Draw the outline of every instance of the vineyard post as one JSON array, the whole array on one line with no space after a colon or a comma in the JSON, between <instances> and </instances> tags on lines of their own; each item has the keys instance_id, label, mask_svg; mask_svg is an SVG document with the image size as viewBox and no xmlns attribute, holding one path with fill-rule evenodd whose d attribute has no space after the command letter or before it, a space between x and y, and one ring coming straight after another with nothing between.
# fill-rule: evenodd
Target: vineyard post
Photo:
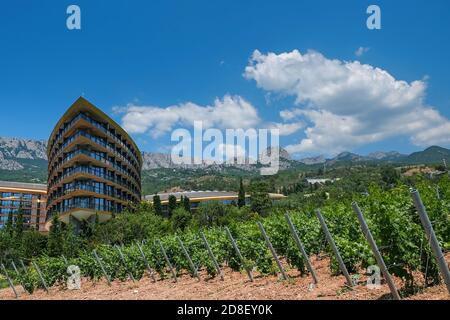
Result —
<instances>
[{"instance_id":1,"label":"vineyard post","mask_svg":"<svg viewBox=\"0 0 450 320\"><path fill-rule=\"evenodd\" d=\"M220 267L216 259L208 241L207 240L203 232L200 232L202 239L204 244L207 249L209 255L215 266L216 270L220 276L221 280L224 281L224 277Z\"/></svg>"},{"instance_id":2,"label":"vineyard post","mask_svg":"<svg viewBox=\"0 0 450 320\"><path fill-rule=\"evenodd\" d=\"M194 275L199 281L201 280L197 269L194 264L190 256L181 239L177 236L176 237L176 238L180 245L184 254L186 259L187 259L191 269Z\"/></svg>"},{"instance_id":3,"label":"vineyard post","mask_svg":"<svg viewBox=\"0 0 450 320\"><path fill-rule=\"evenodd\" d=\"M318 280L314 269L311 264L309 257L298 235L297 231L288 214L286 212L285 217L290 228L291 233L295 241L305 260L307 268L311 275L315 284L317 284Z\"/></svg>"},{"instance_id":4,"label":"vineyard post","mask_svg":"<svg viewBox=\"0 0 450 320\"><path fill-rule=\"evenodd\" d=\"M243 256L242 255L228 227L225 227L226 234L227 234L237 255L241 261L242 264L247 273L248 276L251 282L253 282L254 281L253 276L251 271L246 264L246 263Z\"/></svg>"},{"instance_id":5,"label":"vineyard post","mask_svg":"<svg viewBox=\"0 0 450 320\"><path fill-rule=\"evenodd\" d=\"M9 276L5 267L3 263L1 263L1 266L4 274L7 280L9 285L13 291L17 300L19 298L19 296L10 277Z\"/></svg>"},{"instance_id":6,"label":"vineyard post","mask_svg":"<svg viewBox=\"0 0 450 320\"><path fill-rule=\"evenodd\" d=\"M161 241L160 240L156 240L158 243L160 247L161 251L162 252L166 262L170 269L174 280L174 282L178 282L176 273L168 257L164 247Z\"/></svg>"},{"instance_id":7,"label":"vineyard post","mask_svg":"<svg viewBox=\"0 0 450 320\"><path fill-rule=\"evenodd\" d=\"M417 210L419 214L421 222L425 230L426 234L431 246L433 253L438 264L439 269L444 279L448 292L450 293L450 272L438 240L435 233L432 225L429 219L425 206L424 206L419 193L417 190L413 190L411 193Z\"/></svg>"},{"instance_id":8,"label":"vineyard post","mask_svg":"<svg viewBox=\"0 0 450 320\"><path fill-rule=\"evenodd\" d=\"M115 247L118 252L123 265L124 265L125 269L129 275L133 282L137 282L136 281L132 273L129 269L126 263L126 261L124 256L119 246L116 245Z\"/></svg>"},{"instance_id":9,"label":"vineyard post","mask_svg":"<svg viewBox=\"0 0 450 320\"><path fill-rule=\"evenodd\" d=\"M14 270L18 277L19 275L20 277L20 273L17 268L13 260L12 259L11 264Z\"/></svg>"},{"instance_id":10,"label":"vineyard post","mask_svg":"<svg viewBox=\"0 0 450 320\"><path fill-rule=\"evenodd\" d=\"M320 210L318 208L316 211L316 215L319 220L319 221L324 232L327 240L333 251L336 257L341 271L344 275L347 281L348 285L349 286L353 288L354 284L343 261L338 249L332 236L322 215Z\"/></svg>"},{"instance_id":11,"label":"vineyard post","mask_svg":"<svg viewBox=\"0 0 450 320\"><path fill-rule=\"evenodd\" d=\"M139 242L137 242L137 245L144 262L145 263L148 270L153 280L153 282L156 282L156 279L153 271L149 264L149 263Z\"/></svg>"},{"instance_id":12,"label":"vineyard post","mask_svg":"<svg viewBox=\"0 0 450 320\"><path fill-rule=\"evenodd\" d=\"M42 283L47 293L49 293L48 287L43 276L41 271L38 265L33 261L31 262L34 267L35 268Z\"/></svg>"},{"instance_id":13,"label":"vineyard post","mask_svg":"<svg viewBox=\"0 0 450 320\"><path fill-rule=\"evenodd\" d=\"M370 246L383 275L387 282L390 289L392 295L395 300L400 300L401 298L398 292L394 282L387 268L383 258L371 233L365 220L362 212L357 203L353 201L352 207L357 216L359 222L363 233L366 239Z\"/></svg>"},{"instance_id":14,"label":"vineyard post","mask_svg":"<svg viewBox=\"0 0 450 320\"><path fill-rule=\"evenodd\" d=\"M109 286L111 286L111 281L109 275L107 274L105 269L95 249L94 248L93 253L92 251L93 255L101 269L106 279Z\"/></svg>"},{"instance_id":15,"label":"vineyard post","mask_svg":"<svg viewBox=\"0 0 450 320\"><path fill-rule=\"evenodd\" d=\"M287 276L281 263L277 255L269 238L261 222L257 222L259 228L265 240L267 246L271 252L273 257L276 262L284 280L288 280L288 276Z\"/></svg>"},{"instance_id":16,"label":"vineyard post","mask_svg":"<svg viewBox=\"0 0 450 320\"><path fill-rule=\"evenodd\" d=\"M23 269L25 273L27 273L27 269L24 264L23 261L24 260L19 260L20 263L22 268Z\"/></svg>"},{"instance_id":17,"label":"vineyard post","mask_svg":"<svg viewBox=\"0 0 450 320\"><path fill-rule=\"evenodd\" d=\"M17 268L14 262L14 259L13 261L12 259L11 264L16 274L20 280L21 285L24 290L27 291L21 279L19 270Z\"/></svg>"}]
</instances>

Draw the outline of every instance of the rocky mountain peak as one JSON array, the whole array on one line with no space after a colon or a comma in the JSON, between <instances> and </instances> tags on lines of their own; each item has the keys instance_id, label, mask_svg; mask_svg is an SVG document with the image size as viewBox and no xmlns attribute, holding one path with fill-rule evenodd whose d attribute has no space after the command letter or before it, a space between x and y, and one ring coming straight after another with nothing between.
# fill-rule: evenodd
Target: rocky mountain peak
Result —
<instances>
[{"instance_id":1,"label":"rocky mountain peak","mask_svg":"<svg viewBox=\"0 0 450 320\"><path fill-rule=\"evenodd\" d=\"M19 160L47 160L46 149L47 151L47 142L45 141L33 140L29 139L11 138L0 137L0 169L4 170L15 171L24 169L23 165L21 164Z\"/></svg>"}]
</instances>

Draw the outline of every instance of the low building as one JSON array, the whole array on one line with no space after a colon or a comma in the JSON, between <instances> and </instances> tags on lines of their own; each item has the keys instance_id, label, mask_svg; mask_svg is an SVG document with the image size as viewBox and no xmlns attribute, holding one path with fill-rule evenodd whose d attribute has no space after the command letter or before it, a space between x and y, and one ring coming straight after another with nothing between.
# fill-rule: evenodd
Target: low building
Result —
<instances>
[{"instance_id":1,"label":"low building","mask_svg":"<svg viewBox=\"0 0 450 320\"><path fill-rule=\"evenodd\" d=\"M217 201L226 204L237 204L238 200L238 192L222 191L183 191L185 192L162 193L158 193L162 205L163 211L167 211L169 200L169 196L172 195L177 198L177 202L181 202L181 197L186 197L190 199L191 210L196 210L200 204L212 201ZM280 200L287 197L281 194L269 193L269 197L274 201ZM148 195L144 197L144 200L153 203L153 197L156 195ZM246 204L250 203L251 199L250 195L246 194Z\"/></svg>"},{"instance_id":2,"label":"low building","mask_svg":"<svg viewBox=\"0 0 450 320\"><path fill-rule=\"evenodd\" d=\"M38 184L0 181L0 228L2 228L6 225L9 215L11 215L15 221L20 210L22 210L24 217L24 221L25 227L35 229L42 232L46 231L45 227L47 212L46 208L47 204L47 185L43 184Z\"/></svg>"}]
</instances>

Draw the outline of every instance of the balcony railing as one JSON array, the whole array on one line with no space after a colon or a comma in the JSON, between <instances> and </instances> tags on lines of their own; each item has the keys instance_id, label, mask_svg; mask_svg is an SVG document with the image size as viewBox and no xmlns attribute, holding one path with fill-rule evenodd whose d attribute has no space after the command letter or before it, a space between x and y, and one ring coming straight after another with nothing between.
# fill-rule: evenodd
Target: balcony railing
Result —
<instances>
[{"instance_id":1,"label":"balcony railing","mask_svg":"<svg viewBox=\"0 0 450 320\"><path fill-rule=\"evenodd\" d=\"M55 214L63 214L69 211L76 209L83 209L94 210L97 212L109 212L114 214L116 213L120 213L125 207L121 209L118 209L117 207L109 205L101 205L93 203L85 202L79 201L81 202L74 203L69 205L63 206L60 208L51 210L47 213L46 220L49 221L52 219Z\"/></svg>"},{"instance_id":2,"label":"balcony railing","mask_svg":"<svg viewBox=\"0 0 450 320\"><path fill-rule=\"evenodd\" d=\"M109 191L104 188L101 188L88 185L84 184L77 184L66 189L62 192L52 193L51 197L49 199L48 203L52 203L54 199L62 197L67 195L73 192L80 191L84 191L91 192L95 193L99 195L103 195L107 196L123 201L129 201L131 200L127 198L129 197L125 197L119 192L116 191L118 190L113 191Z\"/></svg>"},{"instance_id":3,"label":"balcony railing","mask_svg":"<svg viewBox=\"0 0 450 320\"><path fill-rule=\"evenodd\" d=\"M49 189L58 184L63 180L78 173L83 173L95 176L114 183L136 193L139 193L139 191L134 189L133 188L131 183L125 183L122 181L110 175L104 173L100 173L96 170L92 168L88 167L75 167L73 168L72 168L67 172L62 175L57 179L53 180L53 182L49 183Z\"/></svg>"},{"instance_id":4,"label":"balcony railing","mask_svg":"<svg viewBox=\"0 0 450 320\"><path fill-rule=\"evenodd\" d=\"M117 171L126 176L131 176L136 184L137 185L139 185L138 181L136 177L131 175L130 174L129 172L125 170L117 164L109 160L105 157L100 156L91 151L80 149L78 149L74 151L67 154L65 158L51 170L54 172L60 169L64 164L72 159L78 155L83 154L95 160L103 163L108 165L112 167Z\"/></svg>"},{"instance_id":5,"label":"balcony railing","mask_svg":"<svg viewBox=\"0 0 450 320\"><path fill-rule=\"evenodd\" d=\"M82 119L93 125L95 127L99 129L114 140L118 144L130 153L137 166L139 163L138 159L135 154L139 151L133 149L128 146L120 139L115 135L107 129L105 125L97 121L92 119L88 116L82 113L81 113L74 117L71 121L65 125L64 129L57 134L54 139L51 145L50 149L52 152L56 142L69 130L70 130L77 121Z\"/></svg>"},{"instance_id":6,"label":"balcony railing","mask_svg":"<svg viewBox=\"0 0 450 320\"><path fill-rule=\"evenodd\" d=\"M53 158L55 158L59 156L59 154L64 152L64 149L79 137L83 137L87 138L95 143L108 150L117 158L124 162L125 162L131 167L129 168L133 168L138 177L139 176L140 176L138 171L134 165L127 159L120 154L106 142L101 138L92 135L88 133L83 130L80 130L75 134L70 137L62 144L58 153L53 156ZM50 163L52 163L52 160L50 160Z\"/></svg>"}]
</instances>

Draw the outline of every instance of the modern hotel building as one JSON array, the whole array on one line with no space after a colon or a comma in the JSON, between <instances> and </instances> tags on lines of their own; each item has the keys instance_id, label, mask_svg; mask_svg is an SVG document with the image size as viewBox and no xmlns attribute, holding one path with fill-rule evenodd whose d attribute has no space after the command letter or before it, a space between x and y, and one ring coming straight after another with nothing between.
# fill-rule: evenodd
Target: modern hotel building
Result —
<instances>
[{"instance_id":1,"label":"modern hotel building","mask_svg":"<svg viewBox=\"0 0 450 320\"><path fill-rule=\"evenodd\" d=\"M0 228L3 228L6 224L9 216L12 216L14 222L15 221L20 210L22 210L25 227L33 228L39 231L45 231L46 216L47 212L46 208L47 198L47 186L40 184L10 182L0 181Z\"/></svg>"},{"instance_id":2,"label":"modern hotel building","mask_svg":"<svg viewBox=\"0 0 450 320\"><path fill-rule=\"evenodd\" d=\"M52 216L58 214L61 221L78 225L80 221L95 218L97 213L101 222L108 220L116 213L120 212L130 203L141 202L141 178L142 156L136 144L122 128L104 113L85 99L80 97L67 111L56 125L49 139L47 152L49 161L48 174L48 212L47 223L51 223Z\"/></svg>"}]
</instances>

